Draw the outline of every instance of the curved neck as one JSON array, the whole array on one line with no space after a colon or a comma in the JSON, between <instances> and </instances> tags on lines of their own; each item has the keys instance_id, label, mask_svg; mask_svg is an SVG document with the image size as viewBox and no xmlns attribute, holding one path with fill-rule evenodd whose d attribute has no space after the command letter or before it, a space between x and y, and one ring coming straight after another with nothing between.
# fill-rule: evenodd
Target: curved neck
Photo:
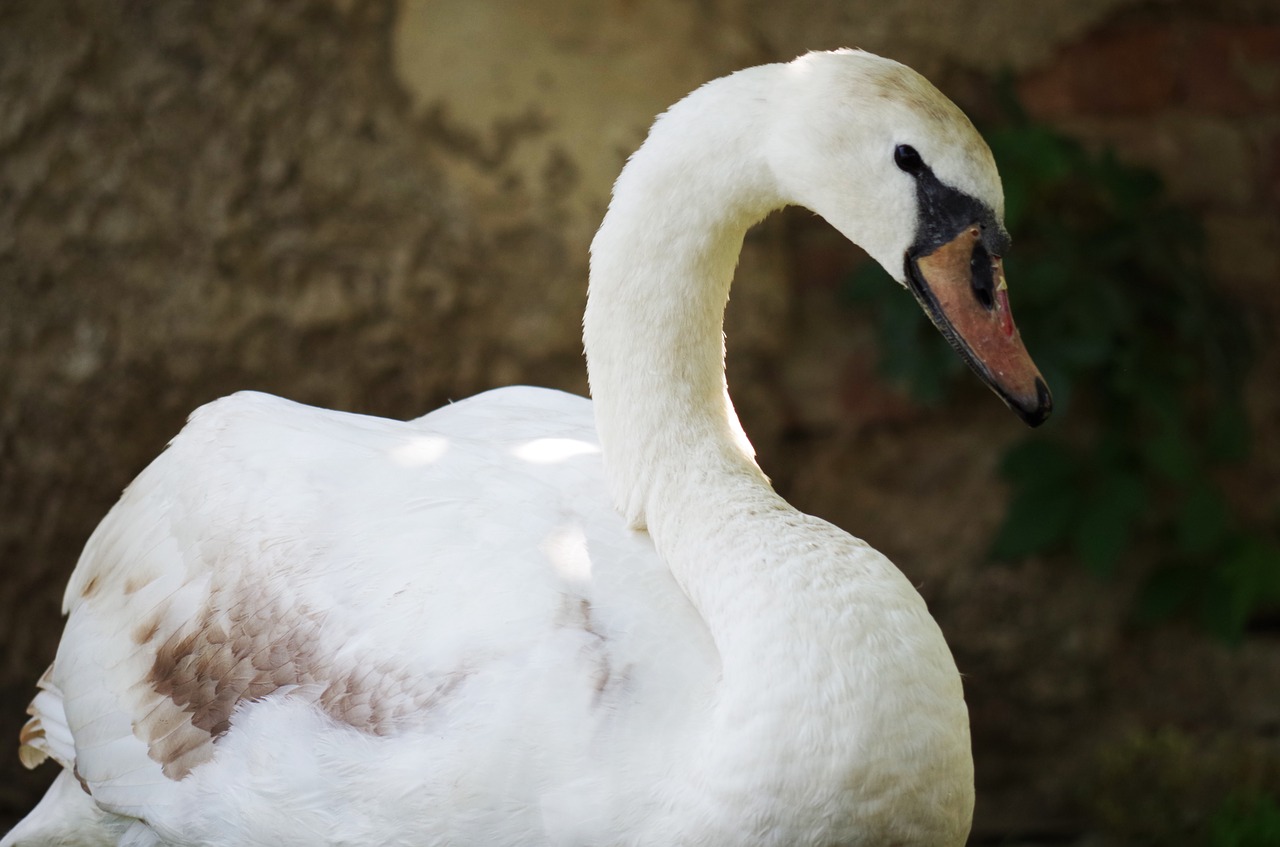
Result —
<instances>
[{"instance_id":1,"label":"curved neck","mask_svg":"<svg viewBox=\"0 0 1280 847\"><path fill-rule=\"evenodd\" d=\"M713 795L724 801L698 814L724 816L725 832L741 822L742 803L750 801L761 819L813 820L840 808L857 831L896 826L899 809L884 797L910 797L938 825L962 841L972 797L964 706L954 664L919 595L886 559L831 525L797 512L775 494L757 465L728 396L724 368L723 313L744 234L750 225L786 202L764 157L782 66L763 66L706 85L662 116L616 182L613 201L592 246L591 279L583 336L607 478L616 504L634 527L647 526L656 546L707 626L721 662L713 704L683 777L698 791L673 790L672 804ZM865 809L841 795L846 785L862 785ZM893 759L900 754L916 768L904 774ZM923 717L904 721L904 706Z\"/></svg>"},{"instance_id":2,"label":"curved neck","mask_svg":"<svg viewBox=\"0 0 1280 847\"><path fill-rule=\"evenodd\" d=\"M772 544L789 545L798 531L808 539L803 517L774 492L758 465L728 396L724 368L723 315L743 238L750 225L783 203L761 154L774 68L765 65L705 85L663 115L616 182L612 203L592 246L590 291L584 321L584 336L593 401L606 472L615 503L634 528L646 528L670 570L707 625L721 661L720 706L730 710L754 697L753 707L767 711L753 682L757 667L797 668L787 653L798 639L778 639L792 602L803 602L805 571L792 557L769 555ZM843 587L812 603L839 602ZM808 690L812 680L792 686ZM823 558L809 549L803 557Z\"/></svg>"},{"instance_id":3,"label":"curved neck","mask_svg":"<svg viewBox=\"0 0 1280 847\"><path fill-rule=\"evenodd\" d=\"M733 273L747 228L783 203L760 152L769 98L777 66L764 65L707 84L662 115L615 184L613 200L592 245L590 290L584 320L584 337L590 381L609 482L616 505L634 527L653 524L653 510L674 506L673 486L687 487L691 479L728 474L765 482L728 397L724 372L723 316Z\"/></svg>"}]
</instances>

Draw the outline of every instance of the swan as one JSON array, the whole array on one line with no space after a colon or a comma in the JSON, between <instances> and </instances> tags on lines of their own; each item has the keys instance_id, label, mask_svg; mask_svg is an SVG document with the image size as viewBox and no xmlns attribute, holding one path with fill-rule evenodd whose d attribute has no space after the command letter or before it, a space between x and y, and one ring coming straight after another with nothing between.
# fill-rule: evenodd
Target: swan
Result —
<instances>
[{"instance_id":1,"label":"swan","mask_svg":"<svg viewBox=\"0 0 1280 847\"><path fill-rule=\"evenodd\" d=\"M489 391L406 423L312 408L262 394L240 393L199 408L164 452L136 478L89 539L65 592L66 627L52 666L39 682L19 751L28 767L50 757L63 767L43 800L0 844L16 845L735 845L961 845L970 829L974 787L967 712L955 663L923 600L896 567L866 543L780 499L756 463L726 391L721 323L745 230L778 206L804 204L858 244L909 289L970 366L1030 425L1045 420L1052 401L1011 320L1000 257L1006 247L1000 181L989 151L963 113L910 68L865 52L842 49L741 71L701 87L661 116L621 174L592 248L584 334L592 400L525 386Z\"/></svg>"}]
</instances>

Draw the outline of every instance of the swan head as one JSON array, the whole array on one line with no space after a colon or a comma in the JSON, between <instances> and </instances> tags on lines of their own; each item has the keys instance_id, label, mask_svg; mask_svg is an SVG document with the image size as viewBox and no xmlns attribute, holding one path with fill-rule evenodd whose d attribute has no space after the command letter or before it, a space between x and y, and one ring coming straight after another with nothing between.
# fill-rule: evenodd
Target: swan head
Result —
<instances>
[{"instance_id":1,"label":"swan head","mask_svg":"<svg viewBox=\"0 0 1280 847\"><path fill-rule=\"evenodd\" d=\"M767 144L768 161L782 194L820 215L862 248L915 296L929 317L971 368L1026 422L1035 427L1047 419L1053 406L1049 390L1025 348L1012 319L1001 258L1010 242L1003 225L1003 190L991 152L966 116L920 74L899 63L858 50L806 54L785 67Z\"/></svg>"}]
</instances>

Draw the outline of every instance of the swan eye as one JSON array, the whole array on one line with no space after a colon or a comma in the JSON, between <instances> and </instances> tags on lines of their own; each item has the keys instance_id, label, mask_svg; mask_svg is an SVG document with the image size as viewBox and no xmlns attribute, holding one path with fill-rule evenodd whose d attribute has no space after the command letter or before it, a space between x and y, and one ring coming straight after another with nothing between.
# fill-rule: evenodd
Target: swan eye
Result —
<instances>
[{"instance_id":1,"label":"swan eye","mask_svg":"<svg viewBox=\"0 0 1280 847\"><path fill-rule=\"evenodd\" d=\"M899 168L905 172L912 174L917 173L925 167L922 159L914 147L902 143L895 148L894 156L895 162Z\"/></svg>"}]
</instances>

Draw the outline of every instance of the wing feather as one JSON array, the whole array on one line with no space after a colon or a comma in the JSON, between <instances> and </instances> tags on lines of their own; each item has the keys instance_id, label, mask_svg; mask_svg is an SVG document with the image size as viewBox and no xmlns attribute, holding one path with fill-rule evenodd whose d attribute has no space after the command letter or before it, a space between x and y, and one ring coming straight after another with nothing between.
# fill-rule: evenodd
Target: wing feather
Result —
<instances>
[{"instance_id":1,"label":"wing feather","mask_svg":"<svg viewBox=\"0 0 1280 847\"><path fill-rule=\"evenodd\" d=\"M681 616L695 632L700 624L643 535L628 532L607 503L589 402L557 392L518 388L490 392L405 423L320 410L249 392L202 406L164 452L130 485L87 543L64 597L68 626L23 740L25 761L50 754L77 773L100 807L122 815L163 822L217 756L224 740L259 702L306 703L329 722L375 740L413 729L464 732L486 721L524 723L579 735L574 710L605 702L606 686L642 688L647 673L692 678L714 671L714 650L654 651ZM540 676L582 690L555 715L530 715L511 694ZM551 752L560 768L584 751L571 745ZM252 745L278 742L278 738L231 744L237 756L252 755ZM683 656L659 671L651 655ZM353 761L368 761L368 749L356 746ZM494 761L500 761L501 735L494 735Z\"/></svg>"}]
</instances>

